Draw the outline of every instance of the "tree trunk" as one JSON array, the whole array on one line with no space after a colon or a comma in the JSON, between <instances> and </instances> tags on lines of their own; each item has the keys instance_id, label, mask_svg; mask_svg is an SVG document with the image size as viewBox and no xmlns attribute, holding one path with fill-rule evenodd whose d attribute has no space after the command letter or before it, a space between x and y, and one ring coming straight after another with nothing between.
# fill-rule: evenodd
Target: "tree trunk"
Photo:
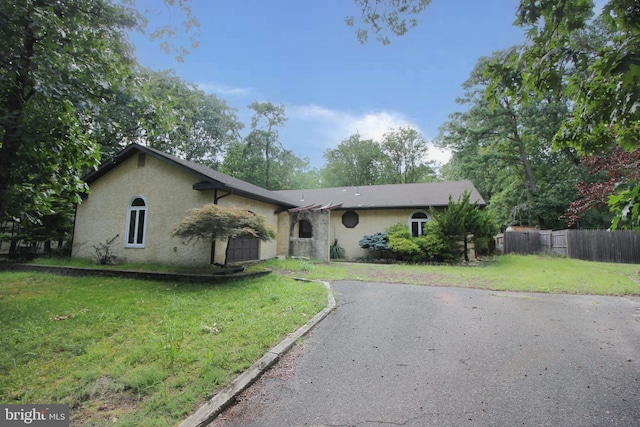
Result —
<instances>
[{"instance_id":1,"label":"tree trunk","mask_svg":"<svg viewBox=\"0 0 640 427\"><path fill-rule=\"evenodd\" d=\"M29 20L25 20L23 24L25 33L21 57L17 59L14 68L15 76L13 84L7 96L7 104L0 108L5 107L5 118L0 124L0 132L4 131L0 147L0 220L4 218L9 200L8 190L12 184L12 170L20 145L20 123L24 108L34 92L32 85L29 80L32 67L32 61L36 39Z\"/></svg>"},{"instance_id":2,"label":"tree trunk","mask_svg":"<svg viewBox=\"0 0 640 427\"><path fill-rule=\"evenodd\" d=\"M528 188L531 195L533 196L537 195L537 189L535 181L530 164L527 157L526 152L525 146L519 134L517 127L517 119L515 114L510 108L509 111L509 115L510 123L512 130L513 134L513 138L516 143L518 147L520 159L524 167ZM509 103L507 101L507 109L509 107Z\"/></svg>"},{"instance_id":3,"label":"tree trunk","mask_svg":"<svg viewBox=\"0 0 640 427\"><path fill-rule=\"evenodd\" d=\"M524 168L528 191L531 199L535 199L537 196L537 188L535 180L527 155L525 145L519 134L517 126L517 118L515 112L510 109L509 101L508 100L504 102L508 111L510 123L513 134L513 139L517 145L519 152L520 159ZM540 229L546 229L546 225L543 217L538 216L536 217Z\"/></svg>"},{"instance_id":4,"label":"tree trunk","mask_svg":"<svg viewBox=\"0 0 640 427\"><path fill-rule=\"evenodd\" d=\"M16 259L18 255L17 252L17 240L13 239L10 242L10 246L8 256L9 259Z\"/></svg>"},{"instance_id":5,"label":"tree trunk","mask_svg":"<svg viewBox=\"0 0 640 427\"><path fill-rule=\"evenodd\" d=\"M468 253L468 239L466 235L465 235L463 239L464 247L464 259L467 264L469 262Z\"/></svg>"},{"instance_id":6,"label":"tree trunk","mask_svg":"<svg viewBox=\"0 0 640 427\"><path fill-rule=\"evenodd\" d=\"M270 142L267 140L266 144L265 155L266 167L266 171L265 188L270 191L270 164L269 160L270 160L269 150L270 146ZM267 135L267 138L269 138L269 135Z\"/></svg>"}]
</instances>

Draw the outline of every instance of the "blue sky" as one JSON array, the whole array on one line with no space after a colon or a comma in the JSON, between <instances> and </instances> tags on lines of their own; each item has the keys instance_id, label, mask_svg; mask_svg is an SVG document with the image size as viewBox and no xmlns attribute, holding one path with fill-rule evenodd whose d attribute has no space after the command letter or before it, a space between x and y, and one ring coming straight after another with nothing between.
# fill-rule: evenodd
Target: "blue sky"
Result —
<instances>
[{"instance_id":1,"label":"blue sky","mask_svg":"<svg viewBox=\"0 0 640 427\"><path fill-rule=\"evenodd\" d=\"M199 45L180 63L159 50L158 43L137 35L131 37L140 64L156 70L172 69L185 81L196 84L203 90L216 95L238 110L238 115L248 129L252 112L246 106L255 101L268 101L285 106L288 120L280 135L282 144L299 156L309 158L313 167L323 166L323 153L357 131L365 137L379 140L383 133L394 127L409 125L416 127L427 140L432 140L450 113L463 109L455 101L462 93L461 85L468 77L478 58L524 42L523 30L513 25L518 0L434 0L418 18L420 23L403 37L392 37L390 45L384 46L373 38L363 45L357 40L353 29L344 24L344 16L359 14L352 0L192 0L192 9L200 22ZM152 18L152 24L178 23L184 18L175 12L167 13L160 0L138 0L139 10L152 9L161 12ZM430 160L446 162L448 155L431 148L428 156Z\"/></svg>"}]
</instances>

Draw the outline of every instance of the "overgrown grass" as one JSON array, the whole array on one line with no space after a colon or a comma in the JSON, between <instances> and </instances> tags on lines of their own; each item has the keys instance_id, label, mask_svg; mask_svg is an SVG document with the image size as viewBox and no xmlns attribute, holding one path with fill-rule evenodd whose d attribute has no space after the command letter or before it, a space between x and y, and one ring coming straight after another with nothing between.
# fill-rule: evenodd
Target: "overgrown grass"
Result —
<instances>
[{"instance_id":1,"label":"overgrown grass","mask_svg":"<svg viewBox=\"0 0 640 427\"><path fill-rule=\"evenodd\" d=\"M146 281L91 277L68 277L36 273L0 273L0 403L62 403L72 406L72 425L105 425L117 418L121 426L172 426L193 411L195 407L260 357L284 336L303 324L326 305L326 290L321 284L300 282L274 274L258 278L215 285L162 283Z\"/></svg>"},{"instance_id":2,"label":"overgrown grass","mask_svg":"<svg viewBox=\"0 0 640 427\"><path fill-rule=\"evenodd\" d=\"M483 262L475 266L449 266L351 263L335 262L328 264L318 263L302 260L271 260L255 266L254 268L270 268L281 274L311 279L319 279L331 281L340 280L360 280L438 286L455 286L484 289L529 292L540 292L607 295L640 295L640 286L630 278L640 279L638 272L640 266L631 264L599 263L541 255L529 256L508 255L497 257L494 261Z\"/></svg>"},{"instance_id":3,"label":"overgrown grass","mask_svg":"<svg viewBox=\"0 0 640 427\"><path fill-rule=\"evenodd\" d=\"M89 277L75 278L35 273L0 273L0 403L63 403L72 406L72 425L106 425L117 419L123 426L160 426L176 424L241 371L249 366L285 335L304 323L326 304L326 290L319 284L293 281L290 277L329 280L359 280L439 286L458 286L497 290L609 295L640 295L640 285L630 277L638 278L638 265L597 263L543 256L521 256L509 255L475 266L388 265L338 262L320 263L304 260L273 260L247 265L248 271L272 268L276 273L264 277L214 285L161 283L135 280ZM205 272L209 270L142 264L127 264L111 268L183 272ZM53 259L48 264L87 267L100 267L93 262Z\"/></svg>"}]
</instances>

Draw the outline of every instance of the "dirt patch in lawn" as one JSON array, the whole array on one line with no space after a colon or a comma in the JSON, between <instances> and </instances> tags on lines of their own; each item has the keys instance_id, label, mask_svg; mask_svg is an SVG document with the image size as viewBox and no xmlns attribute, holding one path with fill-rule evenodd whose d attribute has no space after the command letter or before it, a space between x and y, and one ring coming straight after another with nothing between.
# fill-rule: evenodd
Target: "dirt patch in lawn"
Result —
<instances>
[{"instance_id":1,"label":"dirt patch in lawn","mask_svg":"<svg viewBox=\"0 0 640 427\"><path fill-rule=\"evenodd\" d=\"M135 412L141 403L141 399L140 395L132 390L123 390L124 386L118 383L113 379L108 377L101 377L96 379L89 393L89 398L81 403L78 407L72 408L71 425L96 426L102 426L111 425L118 422L119 418L124 414Z\"/></svg>"}]
</instances>

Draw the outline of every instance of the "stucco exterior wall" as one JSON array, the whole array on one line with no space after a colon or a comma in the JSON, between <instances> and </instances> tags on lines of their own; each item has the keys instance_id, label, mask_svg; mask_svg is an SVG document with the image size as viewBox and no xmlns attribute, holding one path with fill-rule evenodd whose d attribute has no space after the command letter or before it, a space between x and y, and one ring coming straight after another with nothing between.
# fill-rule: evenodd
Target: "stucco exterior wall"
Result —
<instances>
[{"instance_id":1,"label":"stucco exterior wall","mask_svg":"<svg viewBox=\"0 0 640 427\"><path fill-rule=\"evenodd\" d=\"M400 222L409 226L409 217L419 209L382 209L378 210L353 210L358 214L359 220L358 224L353 228L347 228L342 223L342 217L346 210L337 210L331 211L330 232L330 246L337 237L338 244L345 250L345 258L349 259L368 258L378 256L367 249L362 249L358 243L364 236L380 232L384 232L387 228Z\"/></svg>"},{"instance_id":2,"label":"stucco exterior wall","mask_svg":"<svg viewBox=\"0 0 640 427\"><path fill-rule=\"evenodd\" d=\"M277 255L282 256L287 256L289 253L290 241L288 232L289 232L291 223L290 216L287 211L279 212L278 219L278 227L277 250Z\"/></svg>"},{"instance_id":3,"label":"stucco exterior wall","mask_svg":"<svg viewBox=\"0 0 640 427\"><path fill-rule=\"evenodd\" d=\"M305 256L323 262L329 262L329 238L330 211L304 211L306 212L295 213L291 214L290 234L289 245L289 255L294 256ZM305 220L310 222L312 226L312 238L299 238L299 220Z\"/></svg>"},{"instance_id":4,"label":"stucco exterior wall","mask_svg":"<svg viewBox=\"0 0 640 427\"><path fill-rule=\"evenodd\" d=\"M180 239L171 237L171 232L177 223L186 216L188 210L214 202L214 191L194 191L192 185L198 181L197 177L187 171L147 154L143 166L138 166L138 155L134 155L91 184L91 193L77 208L72 257L94 258L95 252L93 246L119 235L111 247L119 262L153 262L188 265L208 265L211 260L211 243L202 241L185 244ZM137 195L143 197L147 205L147 214L144 248L128 248L124 247L128 206ZM222 205L234 204L265 216L268 223L277 230L276 207L237 196L229 196L219 200ZM277 244L273 242L260 242L260 259L275 257ZM225 246L216 249L216 260L224 260Z\"/></svg>"},{"instance_id":5,"label":"stucco exterior wall","mask_svg":"<svg viewBox=\"0 0 640 427\"><path fill-rule=\"evenodd\" d=\"M277 233L276 239L265 242L261 241L259 244L259 259L269 259L279 255L278 248L278 240L280 239L278 211L276 206L262 202L252 200L231 194L218 200L218 204L224 206L231 206L245 209L265 217L266 223L269 226ZM227 242L216 242L215 257L215 262L223 263L226 250Z\"/></svg>"}]
</instances>

